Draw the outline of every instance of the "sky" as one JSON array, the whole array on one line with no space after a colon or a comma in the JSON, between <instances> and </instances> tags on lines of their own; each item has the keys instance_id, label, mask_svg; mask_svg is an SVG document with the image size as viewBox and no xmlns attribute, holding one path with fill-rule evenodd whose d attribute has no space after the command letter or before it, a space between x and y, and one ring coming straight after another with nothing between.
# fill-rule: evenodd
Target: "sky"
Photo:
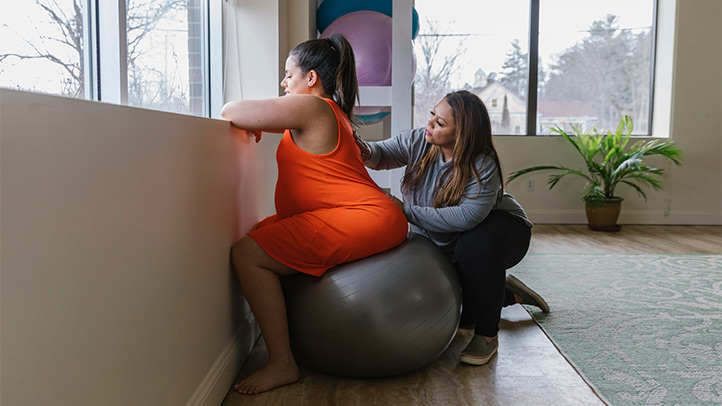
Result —
<instances>
[{"instance_id":1,"label":"sky","mask_svg":"<svg viewBox=\"0 0 722 406\"><path fill-rule=\"evenodd\" d=\"M502 65L513 40L518 39L525 53L528 47L529 0L415 0L415 8L419 15L419 34L424 34L427 19L437 22L442 30L451 33L464 35L463 44L465 51L457 60L460 72L452 77L452 87L460 87L465 83L472 83L475 72L479 69L489 73L502 71ZM541 0L540 37L540 52L543 65L554 63L556 55L587 36L585 32L593 21L603 18L607 13L620 16L619 23L622 28L640 29L652 25L653 0ZM27 53L28 47L21 39L47 35L58 28L41 21L48 21L45 14L32 0L0 0L0 53L20 51ZM9 78L25 76L24 82L41 90L58 86L64 75L52 63L37 61L14 68L7 63L0 67L0 85L7 86ZM463 37L450 37L445 40L445 52L455 52L458 47L457 40ZM56 0L65 10L70 8L73 0ZM52 48L52 41L46 40L46 44ZM421 53L417 50L417 58Z\"/></svg>"},{"instance_id":2,"label":"sky","mask_svg":"<svg viewBox=\"0 0 722 406\"><path fill-rule=\"evenodd\" d=\"M7 53L32 54L32 48L21 39L26 38L35 38L36 42L41 35L48 36L57 36L57 28L48 22L47 14L31 0L0 0L0 53ZM18 59L10 58L0 66L0 86L7 86L20 80L27 87L35 87L39 90L50 91L59 87L59 83L65 76L56 65L44 60L36 60L14 66L12 66ZM63 51L68 48L56 46L52 40L44 39L44 44L66 60L72 55ZM65 10L72 9L72 0L55 0ZM38 72L44 73L40 76ZM43 45L38 45L40 49Z\"/></svg>"},{"instance_id":3,"label":"sky","mask_svg":"<svg viewBox=\"0 0 722 406\"><path fill-rule=\"evenodd\" d=\"M32 40L35 46L42 50L46 49L64 61L77 61L77 53L66 45L60 45L53 38L63 38L58 26L50 22L48 14L32 0L0 0L0 53L16 53L24 55L34 55L33 49L24 39ZM167 72L165 76L187 85L188 77L187 32L187 21L165 18L154 29L154 35L147 36L141 48L144 53L139 62L151 69ZM69 77L66 71L56 64L43 59L27 60L17 64L18 58L9 58L0 65L0 86L11 87L15 84L20 84L23 88L54 93L58 93L62 82ZM73 0L54 0L48 4L57 3L59 9L70 13L73 6Z\"/></svg>"},{"instance_id":4,"label":"sky","mask_svg":"<svg viewBox=\"0 0 722 406\"><path fill-rule=\"evenodd\" d=\"M415 0L415 8L419 15L419 34L424 34L426 19L437 22L441 28L456 34L471 34L463 40L466 50L457 60L459 67L459 74L451 78L453 87L459 87L465 83L472 83L475 71L480 68L487 74L502 71L502 65L514 39L518 39L525 53L528 48L529 0ZM620 27L638 30L652 25L653 0L540 0L540 53L542 64L547 65L553 62L558 54L578 42L587 35L585 31L596 20L602 19L609 13L620 17L618 21ZM446 51L453 52L458 48L447 39ZM417 58L420 53L417 48Z\"/></svg>"}]
</instances>

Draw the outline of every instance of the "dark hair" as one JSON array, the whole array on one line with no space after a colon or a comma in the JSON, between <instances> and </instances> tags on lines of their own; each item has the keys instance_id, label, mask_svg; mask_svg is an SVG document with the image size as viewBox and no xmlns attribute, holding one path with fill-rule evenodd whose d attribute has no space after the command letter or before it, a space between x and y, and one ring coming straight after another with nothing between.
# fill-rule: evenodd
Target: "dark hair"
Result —
<instances>
[{"instance_id":1,"label":"dark hair","mask_svg":"<svg viewBox=\"0 0 722 406\"><path fill-rule=\"evenodd\" d=\"M475 163L477 157L483 154L494 160L497 167L503 193L504 184L498 154L493 143L490 118L487 110L484 104L476 94L462 90L447 94L444 98L451 108L455 124L454 162L441 177L441 182L436 185L434 207L441 207L458 205L464 195L464 191L469 178L473 176L481 186ZM422 184L432 163L439 158L441 151L438 146L432 145L422 159L416 162L406 170L402 183L403 190L412 190Z\"/></svg>"},{"instance_id":2,"label":"dark hair","mask_svg":"<svg viewBox=\"0 0 722 406\"><path fill-rule=\"evenodd\" d=\"M295 62L304 75L312 70L316 71L325 92L331 95L333 99L347 115L353 123L353 109L358 97L358 86L355 68L355 57L351 46L344 36L340 34L333 34L325 39L316 39L308 40L296 46L289 54L296 57Z\"/></svg>"}]
</instances>

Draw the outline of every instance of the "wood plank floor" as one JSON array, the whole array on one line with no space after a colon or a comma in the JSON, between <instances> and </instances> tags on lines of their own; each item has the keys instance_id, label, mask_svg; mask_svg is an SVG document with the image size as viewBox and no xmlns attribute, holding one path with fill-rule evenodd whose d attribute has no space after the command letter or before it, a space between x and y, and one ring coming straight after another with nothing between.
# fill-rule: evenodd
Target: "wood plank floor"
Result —
<instances>
[{"instance_id":1,"label":"wood plank floor","mask_svg":"<svg viewBox=\"0 0 722 406\"><path fill-rule=\"evenodd\" d=\"M301 379L298 383L277 389L268 393L252 396L241 395L230 391L222 406L253 405L511 405L517 406L564 405L605 405L552 344L523 307L516 305L503 309L502 316L499 352L488 365L477 367L458 364L458 354L471 337L471 330L459 330L450 346L440 358L426 368L401 377L367 380L337 378L302 368ZM529 253L607 253L722 254L722 226L645 226L625 225L620 232L608 233L591 231L584 225L535 225ZM267 354L263 341L259 341L239 375L237 381L247 376L265 362Z\"/></svg>"},{"instance_id":2,"label":"wood plank floor","mask_svg":"<svg viewBox=\"0 0 722 406\"><path fill-rule=\"evenodd\" d=\"M624 225L620 232L600 232L589 230L586 225L536 225L533 229L533 235L530 253L603 253L638 254L722 254L722 227L716 226L668 226Z\"/></svg>"}]
</instances>

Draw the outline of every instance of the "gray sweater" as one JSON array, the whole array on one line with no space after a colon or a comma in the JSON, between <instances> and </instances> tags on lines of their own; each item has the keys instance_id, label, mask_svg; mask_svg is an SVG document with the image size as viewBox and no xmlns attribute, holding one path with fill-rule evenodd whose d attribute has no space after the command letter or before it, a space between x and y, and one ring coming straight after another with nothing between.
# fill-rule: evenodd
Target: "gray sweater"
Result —
<instances>
[{"instance_id":1,"label":"gray sweater","mask_svg":"<svg viewBox=\"0 0 722 406\"><path fill-rule=\"evenodd\" d=\"M508 193L502 193L499 171L493 159L482 155L475 160L481 187L473 176L466 185L464 196L458 205L439 208L433 208L434 192L440 178L451 165L452 161L444 162L442 156L432 164L421 189L403 192L404 212L414 232L424 235L449 252L453 251L455 242L460 233L473 229L484 220L489 213L494 210L507 212L519 218L530 227L534 226L528 219L521 205ZM402 167L420 160L431 146L425 139L425 127L405 131L387 140L368 143L372 154L365 162L366 167L379 170Z\"/></svg>"}]
</instances>

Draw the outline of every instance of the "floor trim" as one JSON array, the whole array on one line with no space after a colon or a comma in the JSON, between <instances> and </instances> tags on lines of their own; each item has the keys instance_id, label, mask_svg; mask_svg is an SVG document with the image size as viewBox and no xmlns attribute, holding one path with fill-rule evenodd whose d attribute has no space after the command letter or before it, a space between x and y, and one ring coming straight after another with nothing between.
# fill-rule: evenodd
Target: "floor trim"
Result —
<instances>
[{"instance_id":1,"label":"floor trim","mask_svg":"<svg viewBox=\"0 0 722 406\"><path fill-rule=\"evenodd\" d=\"M250 314L248 319L244 321L243 326L239 328L232 340L221 353L185 406L217 406L221 404L240 369L252 350L260 334L260 330L254 316Z\"/></svg>"}]
</instances>

